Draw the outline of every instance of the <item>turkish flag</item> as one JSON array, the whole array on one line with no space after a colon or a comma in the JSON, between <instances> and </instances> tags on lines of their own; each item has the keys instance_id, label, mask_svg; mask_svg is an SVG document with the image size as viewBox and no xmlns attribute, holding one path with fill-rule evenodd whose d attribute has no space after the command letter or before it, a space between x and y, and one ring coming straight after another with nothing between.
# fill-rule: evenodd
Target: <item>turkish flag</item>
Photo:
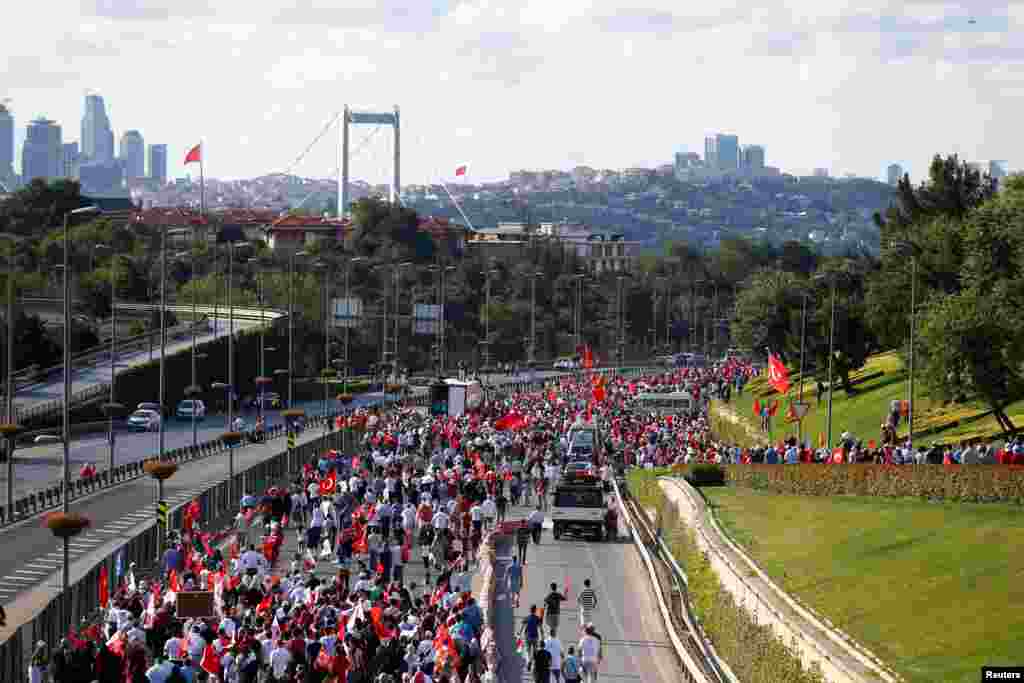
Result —
<instances>
[{"instance_id":1,"label":"turkish flag","mask_svg":"<svg viewBox=\"0 0 1024 683\"><path fill-rule=\"evenodd\" d=\"M753 404L753 412L755 417L761 417L761 405L758 399L755 398Z\"/></svg>"},{"instance_id":2,"label":"turkish flag","mask_svg":"<svg viewBox=\"0 0 1024 683\"><path fill-rule=\"evenodd\" d=\"M184 163L185 164L202 161L201 154L201 143L194 146L188 153L185 158Z\"/></svg>"},{"instance_id":3,"label":"turkish flag","mask_svg":"<svg viewBox=\"0 0 1024 683\"><path fill-rule=\"evenodd\" d=\"M333 494L336 487L336 472L332 469L328 475L320 480L319 485L319 491L321 495L325 497Z\"/></svg>"},{"instance_id":4,"label":"turkish flag","mask_svg":"<svg viewBox=\"0 0 1024 683\"><path fill-rule=\"evenodd\" d=\"M788 369L784 365L778 357L769 352L768 362L769 368L769 382L778 393L786 393L790 386Z\"/></svg>"},{"instance_id":5,"label":"turkish flag","mask_svg":"<svg viewBox=\"0 0 1024 683\"><path fill-rule=\"evenodd\" d=\"M109 600L109 584L108 571L105 564L101 566L99 574L99 601L102 608L107 608Z\"/></svg>"},{"instance_id":6,"label":"turkish flag","mask_svg":"<svg viewBox=\"0 0 1024 683\"><path fill-rule=\"evenodd\" d=\"M179 592L178 578L176 570L172 569L169 573L168 582L169 589L175 593Z\"/></svg>"},{"instance_id":7,"label":"turkish flag","mask_svg":"<svg viewBox=\"0 0 1024 683\"><path fill-rule=\"evenodd\" d=\"M467 165L464 164L457 167L455 171L455 176L465 176L467 172Z\"/></svg>"},{"instance_id":8,"label":"turkish flag","mask_svg":"<svg viewBox=\"0 0 1024 683\"><path fill-rule=\"evenodd\" d=\"M200 665L203 670L214 676L219 676L221 667L219 658L212 644L206 646L203 654Z\"/></svg>"}]
</instances>

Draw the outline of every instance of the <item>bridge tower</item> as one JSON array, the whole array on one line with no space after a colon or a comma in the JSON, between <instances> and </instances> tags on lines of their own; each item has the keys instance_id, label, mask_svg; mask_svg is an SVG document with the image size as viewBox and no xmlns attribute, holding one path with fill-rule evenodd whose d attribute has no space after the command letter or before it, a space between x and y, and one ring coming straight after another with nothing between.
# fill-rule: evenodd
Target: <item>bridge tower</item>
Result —
<instances>
[{"instance_id":1,"label":"bridge tower","mask_svg":"<svg viewBox=\"0 0 1024 683\"><path fill-rule=\"evenodd\" d=\"M342 176L339 190L338 217L350 215L349 171L350 163L350 125L392 125L394 140L393 181L389 199L393 202L398 201L400 190L400 115L399 108L396 104L393 112L358 112L351 110L347 104L343 111L342 158Z\"/></svg>"}]
</instances>

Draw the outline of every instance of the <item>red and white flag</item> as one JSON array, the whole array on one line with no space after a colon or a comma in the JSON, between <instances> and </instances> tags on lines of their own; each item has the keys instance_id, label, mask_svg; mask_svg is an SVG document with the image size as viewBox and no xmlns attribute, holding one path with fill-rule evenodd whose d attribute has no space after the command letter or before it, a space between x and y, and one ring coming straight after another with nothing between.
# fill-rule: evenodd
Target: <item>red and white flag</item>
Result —
<instances>
[{"instance_id":1,"label":"red and white flag","mask_svg":"<svg viewBox=\"0 0 1024 683\"><path fill-rule=\"evenodd\" d=\"M468 166L466 163L461 165L457 166L455 172L455 176L464 176L467 174Z\"/></svg>"},{"instance_id":2,"label":"red and white flag","mask_svg":"<svg viewBox=\"0 0 1024 683\"><path fill-rule=\"evenodd\" d=\"M185 164L196 162L202 162L202 156L201 151L202 143L201 143L194 146L188 153L185 158L184 163Z\"/></svg>"},{"instance_id":3,"label":"red and white flag","mask_svg":"<svg viewBox=\"0 0 1024 683\"><path fill-rule=\"evenodd\" d=\"M772 386L778 393L784 394L790 389L789 374L788 370L778 357L771 353L769 353L768 361L769 381Z\"/></svg>"}]
</instances>

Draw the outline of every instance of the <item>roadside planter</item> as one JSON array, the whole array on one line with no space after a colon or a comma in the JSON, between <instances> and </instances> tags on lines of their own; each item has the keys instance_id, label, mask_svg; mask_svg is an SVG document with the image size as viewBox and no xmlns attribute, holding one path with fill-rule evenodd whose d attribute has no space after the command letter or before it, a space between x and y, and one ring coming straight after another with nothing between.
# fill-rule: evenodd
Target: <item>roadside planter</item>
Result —
<instances>
[{"instance_id":1,"label":"roadside planter","mask_svg":"<svg viewBox=\"0 0 1024 683\"><path fill-rule=\"evenodd\" d=\"M91 525L91 521L86 517L76 513L53 512L44 517L45 525L52 532L55 537L66 539L76 536Z\"/></svg>"},{"instance_id":2,"label":"roadside planter","mask_svg":"<svg viewBox=\"0 0 1024 683\"><path fill-rule=\"evenodd\" d=\"M240 444L242 440L242 433L235 431L225 432L221 437L222 442L229 448L237 448Z\"/></svg>"},{"instance_id":3,"label":"roadside planter","mask_svg":"<svg viewBox=\"0 0 1024 683\"><path fill-rule=\"evenodd\" d=\"M143 470L151 477L161 482L172 477L176 473L178 466L173 463L156 460L147 460L143 466Z\"/></svg>"}]
</instances>

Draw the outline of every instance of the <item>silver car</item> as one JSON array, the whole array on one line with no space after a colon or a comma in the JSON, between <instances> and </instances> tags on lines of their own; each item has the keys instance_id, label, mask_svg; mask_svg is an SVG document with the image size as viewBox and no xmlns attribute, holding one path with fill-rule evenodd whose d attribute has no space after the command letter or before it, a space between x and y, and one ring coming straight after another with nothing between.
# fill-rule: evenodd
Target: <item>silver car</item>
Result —
<instances>
[{"instance_id":1,"label":"silver car","mask_svg":"<svg viewBox=\"0 0 1024 683\"><path fill-rule=\"evenodd\" d=\"M156 411L150 410L137 410L128 417L128 428L133 431L158 431L160 427L161 417Z\"/></svg>"}]
</instances>

